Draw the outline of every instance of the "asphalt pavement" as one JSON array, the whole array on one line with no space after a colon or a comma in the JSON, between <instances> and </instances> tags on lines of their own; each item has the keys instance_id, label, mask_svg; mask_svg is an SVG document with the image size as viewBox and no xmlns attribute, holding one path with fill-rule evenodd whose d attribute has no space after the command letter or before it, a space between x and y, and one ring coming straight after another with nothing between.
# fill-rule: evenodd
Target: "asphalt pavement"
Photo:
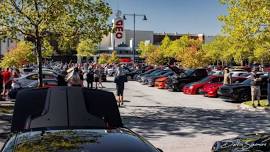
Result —
<instances>
[{"instance_id":1,"label":"asphalt pavement","mask_svg":"<svg viewBox=\"0 0 270 152\"><path fill-rule=\"evenodd\" d=\"M226 102L218 98L208 98L201 95L188 95L178 92L170 92L166 90L160 90L156 88L146 86L134 81L129 81L125 86L125 90L124 95L125 99L124 106L120 108L121 115L125 126L140 134L156 146L164 150L164 152L209 152L215 141L233 137L244 133L261 132L270 132L270 115L266 112L255 112L239 110L239 104ZM115 92L115 85L112 81L108 83L105 83L106 90Z\"/></svg>"}]
</instances>

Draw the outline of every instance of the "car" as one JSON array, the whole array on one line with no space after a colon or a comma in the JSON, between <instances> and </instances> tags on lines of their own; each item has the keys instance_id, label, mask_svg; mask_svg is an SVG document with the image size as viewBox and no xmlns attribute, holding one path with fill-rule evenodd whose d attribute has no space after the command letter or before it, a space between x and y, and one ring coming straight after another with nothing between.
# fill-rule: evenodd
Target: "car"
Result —
<instances>
[{"instance_id":1,"label":"car","mask_svg":"<svg viewBox=\"0 0 270 152\"><path fill-rule=\"evenodd\" d=\"M100 90L95 90L77 87L54 87L56 88L42 89L32 89L21 91L17 96L13 114L11 128L12 136L7 140L2 148L1 152L20 151L34 152L39 151L53 151L57 152L68 151L73 152L77 151L122 152L162 152L162 150L155 147L144 138L124 126L122 123L121 117L113 93Z\"/></svg>"},{"instance_id":2,"label":"car","mask_svg":"<svg viewBox=\"0 0 270 152\"><path fill-rule=\"evenodd\" d=\"M151 69L149 70L148 70L136 76L136 81L140 82L141 81L141 77L145 75L149 74L155 71L157 69Z\"/></svg>"},{"instance_id":3,"label":"car","mask_svg":"<svg viewBox=\"0 0 270 152\"><path fill-rule=\"evenodd\" d=\"M167 89L170 91L182 91L183 87L187 84L189 83L198 81L208 76L208 74L207 69L201 68L197 69L191 69L187 70L184 72L177 75L174 75L168 78L168 80L166 84Z\"/></svg>"},{"instance_id":4,"label":"car","mask_svg":"<svg viewBox=\"0 0 270 152\"><path fill-rule=\"evenodd\" d=\"M169 76L165 77L161 77L155 80L155 84L154 87L157 87L159 89L165 89L166 87L166 83L168 79Z\"/></svg>"},{"instance_id":5,"label":"car","mask_svg":"<svg viewBox=\"0 0 270 152\"><path fill-rule=\"evenodd\" d=\"M199 81L190 83L184 86L182 91L183 91L184 94L188 94L192 95L200 93L202 93L201 88L203 88L203 86L210 83L214 83L223 82L224 77L222 76L211 75L211 76L206 77L202 79Z\"/></svg>"},{"instance_id":6,"label":"car","mask_svg":"<svg viewBox=\"0 0 270 152\"><path fill-rule=\"evenodd\" d=\"M38 80L38 73L31 73L26 75L25 75L18 78L14 78L13 83L12 81L12 85L13 89L15 86L16 88L25 87L31 83L37 80ZM43 75L43 79L52 79L57 80L58 75L54 73L50 72L45 72L44 70Z\"/></svg>"},{"instance_id":7,"label":"car","mask_svg":"<svg viewBox=\"0 0 270 152\"><path fill-rule=\"evenodd\" d=\"M173 71L169 70L165 70L164 72L159 75L155 76L152 76L147 79L147 84L149 87L153 87L155 85L155 81L156 79L166 77L171 76L175 74Z\"/></svg>"},{"instance_id":8,"label":"car","mask_svg":"<svg viewBox=\"0 0 270 152\"><path fill-rule=\"evenodd\" d=\"M152 72L144 74L140 76L138 82L142 83L146 83L145 82L147 78L148 77L152 75L154 75L162 71L162 69L156 69L152 71Z\"/></svg>"},{"instance_id":9,"label":"car","mask_svg":"<svg viewBox=\"0 0 270 152\"><path fill-rule=\"evenodd\" d=\"M248 79L242 82L243 83L238 83L229 85L225 85L219 88L218 93L219 96L230 101L238 102L242 102L251 100L251 79ZM267 89L268 77L266 76L260 76L262 79L262 83L260 89L261 87L261 98L266 98L267 96Z\"/></svg>"},{"instance_id":10,"label":"car","mask_svg":"<svg viewBox=\"0 0 270 152\"><path fill-rule=\"evenodd\" d=\"M270 151L270 141L269 143L270 134L266 133L253 133L249 134L241 135L240 136L233 138L223 140L215 142L211 150L213 152L266 152Z\"/></svg>"},{"instance_id":11,"label":"car","mask_svg":"<svg viewBox=\"0 0 270 152\"><path fill-rule=\"evenodd\" d=\"M8 95L10 99L15 99L19 91L26 89L33 88L37 88L38 86L38 80L36 80L32 82L26 86L25 87L21 87L17 88L15 87L11 89ZM44 79L43 82L43 88L49 88L58 86L58 81L54 79Z\"/></svg>"},{"instance_id":12,"label":"car","mask_svg":"<svg viewBox=\"0 0 270 152\"><path fill-rule=\"evenodd\" d=\"M126 73L127 78L130 82L130 80L135 80L137 76L138 75L146 71L142 70L144 69L140 69L136 70Z\"/></svg>"},{"instance_id":13,"label":"car","mask_svg":"<svg viewBox=\"0 0 270 152\"><path fill-rule=\"evenodd\" d=\"M214 83L211 83L204 85L201 91L204 96L207 97L218 97L218 94L217 94L219 87L223 86L223 82L218 82ZM248 78L242 77L233 77L233 79L232 83L241 83L247 79Z\"/></svg>"},{"instance_id":14,"label":"car","mask_svg":"<svg viewBox=\"0 0 270 152\"><path fill-rule=\"evenodd\" d=\"M157 71L148 75L142 77L142 81L141 84L146 85L148 85L149 81L149 80L152 81L151 77L152 78L153 77L157 77L162 75L168 72L166 71L168 70L160 70L158 71ZM151 83L153 83L153 82L149 82Z\"/></svg>"}]
</instances>

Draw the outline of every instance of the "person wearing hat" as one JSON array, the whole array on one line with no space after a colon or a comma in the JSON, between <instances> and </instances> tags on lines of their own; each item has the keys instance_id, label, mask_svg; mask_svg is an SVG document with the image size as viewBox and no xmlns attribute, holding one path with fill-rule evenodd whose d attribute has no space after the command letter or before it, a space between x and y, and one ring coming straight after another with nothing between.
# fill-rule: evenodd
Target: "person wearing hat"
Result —
<instances>
[{"instance_id":1,"label":"person wearing hat","mask_svg":"<svg viewBox=\"0 0 270 152\"><path fill-rule=\"evenodd\" d=\"M251 95L252 103L253 107L256 107L254 103L256 97L257 101L258 99L258 105L256 106L260 106L261 88L260 90L260 88L262 81L259 75L256 74L257 70L255 69L253 69L251 73Z\"/></svg>"}]
</instances>

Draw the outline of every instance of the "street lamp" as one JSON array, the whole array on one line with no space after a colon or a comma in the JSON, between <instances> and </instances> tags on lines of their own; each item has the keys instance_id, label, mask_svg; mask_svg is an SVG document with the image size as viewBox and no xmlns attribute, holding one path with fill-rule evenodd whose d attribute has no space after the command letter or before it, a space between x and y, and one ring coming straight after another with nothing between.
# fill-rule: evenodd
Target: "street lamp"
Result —
<instances>
[{"instance_id":1,"label":"street lamp","mask_svg":"<svg viewBox=\"0 0 270 152\"><path fill-rule=\"evenodd\" d=\"M137 14L133 13L135 14L123 14L123 19L126 20L127 19L126 16L133 16L133 44L132 48L133 54L133 61L135 64L135 55L136 51L135 44L135 37L136 39L135 34L135 24L136 22L135 21L137 16L143 17L143 21L146 21L147 19L146 15L144 14Z\"/></svg>"}]
</instances>

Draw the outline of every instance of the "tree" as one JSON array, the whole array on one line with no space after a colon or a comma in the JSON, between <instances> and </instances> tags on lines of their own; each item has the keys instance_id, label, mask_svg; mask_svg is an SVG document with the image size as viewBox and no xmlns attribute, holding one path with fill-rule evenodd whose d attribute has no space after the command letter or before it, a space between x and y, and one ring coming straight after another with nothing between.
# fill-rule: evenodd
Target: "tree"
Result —
<instances>
[{"instance_id":1,"label":"tree","mask_svg":"<svg viewBox=\"0 0 270 152\"><path fill-rule=\"evenodd\" d=\"M85 57L93 56L96 52L97 48L97 44L93 43L90 39L85 39L87 40L81 40L77 47L77 54L80 56L87 56Z\"/></svg>"},{"instance_id":2,"label":"tree","mask_svg":"<svg viewBox=\"0 0 270 152\"><path fill-rule=\"evenodd\" d=\"M108 62L111 64L115 63L119 63L120 61L117 55L117 52L115 51L113 51L110 57Z\"/></svg>"},{"instance_id":3,"label":"tree","mask_svg":"<svg viewBox=\"0 0 270 152\"><path fill-rule=\"evenodd\" d=\"M9 51L3 58L1 61L0 66L5 68L9 67L13 67L13 66L18 68L23 66L25 64L29 63L33 63L35 58L33 52L34 47L33 46L31 43L23 41L22 41L18 43L17 42L17 46Z\"/></svg>"},{"instance_id":4,"label":"tree","mask_svg":"<svg viewBox=\"0 0 270 152\"><path fill-rule=\"evenodd\" d=\"M7 37L16 38L20 35L33 43L36 47L35 52L39 69L39 85L42 86L42 46L44 40L54 34L57 34L57 38L67 41L69 41L75 38L84 39L89 39L96 43L100 42L104 34L108 34L110 28L107 22L109 17L111 14L111 8L102 0L63 0L32 0L34 1L26 0L2 0L0 4L0 35L7 36Z\"/></svg>"},{"instance_id":5,"label":"tree","mask_svg":"<svg viewBox=\"0 0 270 152\"><path fill-rule=\"evenodd\" d=\"M262 29L262 25L269 25L270 9L270 0L221 0L221 3L227 5L228 15L219 16L219 20L223 22L224 24L223 28L223 32L227 35L230 40L231 44L229 49L233 52L232 54L235 61L243 65L243 61L248 59L252 59L254 54L253 52L257 42L257 37L261 35L265 35L265 33Z\"/></svg>"},{"instance_id":6,"label":"tree","mask_svg":"<svg viewBox=\"0 0 270 152\"><path fill-rule=\"evenodd\" d=\"M207 63L218 63L218 61L221 61L222 63L222 65L229 62L232 58L232 54L233 52L229 49L230 43L227 37L225 36L217 36L212 41L208 43L203 45L202 48L204 50L205 54L205 58L207 58L209 62Z\"/></svg>"},{"instance_id":7,"label":"tree","mask_svg":"<svg viewBox=\"0 0 270 152\"><path fill-rule=\"evenodd\" d=\"M98 63L101 64L107 64L110 58L111 57L106 54L102 54L99 56Z\"/></svg>"}]
</instances>

